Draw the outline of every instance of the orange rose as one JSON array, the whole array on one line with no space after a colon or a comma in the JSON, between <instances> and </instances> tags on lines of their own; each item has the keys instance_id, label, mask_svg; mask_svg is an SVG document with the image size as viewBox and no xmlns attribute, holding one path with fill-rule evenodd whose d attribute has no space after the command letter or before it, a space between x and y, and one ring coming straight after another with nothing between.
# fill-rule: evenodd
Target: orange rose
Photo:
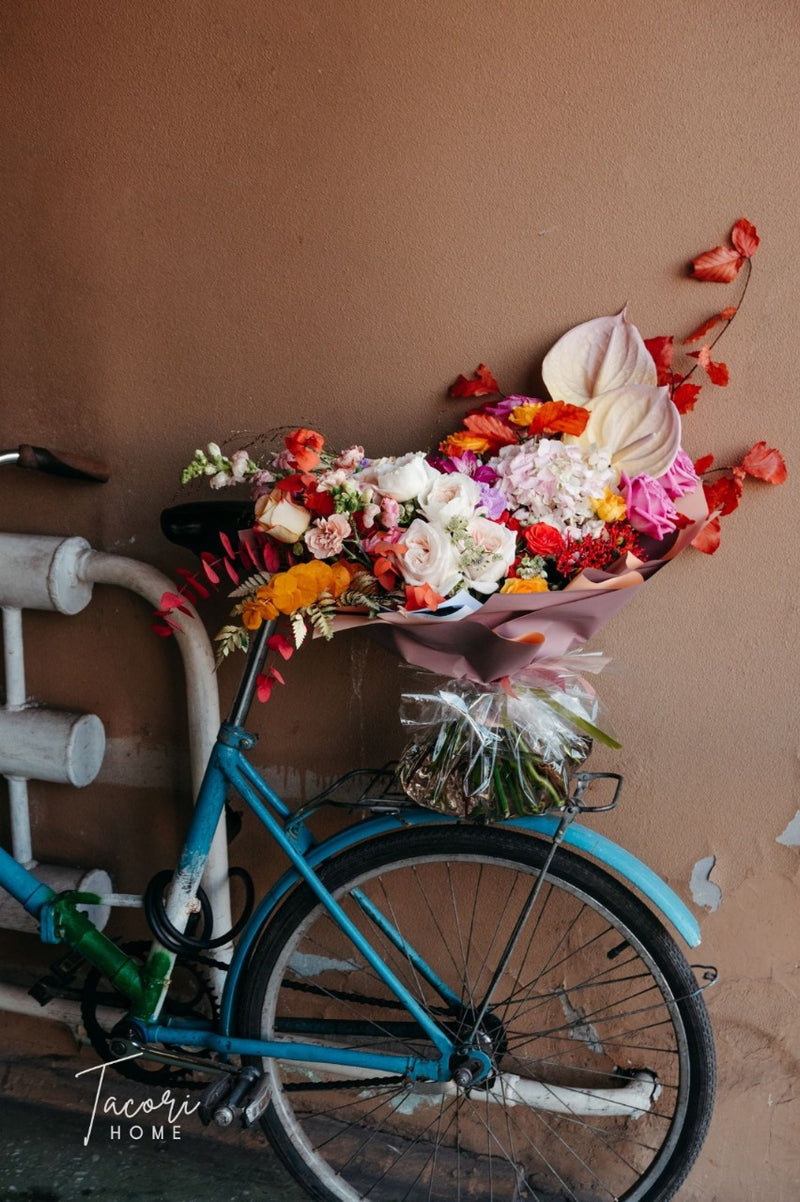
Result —
<instances>
[{"instance_id":1,"label":"orange rose","mask_svg":"<svg viewBox=\"0 0 800 1202\"><path fill-rule=\"evenodd\" d=\"M525 594L543 592L548 591L548 582L542 577L536 577L528 579L515 577L506 580L500 590L501 594Z\"/></svg>"}]
</instances>

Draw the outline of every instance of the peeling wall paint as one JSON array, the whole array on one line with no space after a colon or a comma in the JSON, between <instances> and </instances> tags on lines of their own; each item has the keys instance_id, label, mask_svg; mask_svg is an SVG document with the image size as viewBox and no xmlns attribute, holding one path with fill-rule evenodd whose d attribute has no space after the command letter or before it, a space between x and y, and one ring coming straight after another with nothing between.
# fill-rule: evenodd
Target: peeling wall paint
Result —
<instances>
[{"instance_id":1,"label":"peeling wall paint","mask_svg":"<svg viewBox=\"0 0 800 1202\"><path fill-rule=\"evenodd\" d=\"M690 886L692 897L696 904L704 906L713 912L719 908L722 898L722 892L718 885L710 880L710 876L716 864L716 857L712 855L698 860L695 865L690 880Z\"/></svg>"},{"instance_id":2,"label":"peeling wall paint","mask_svg":"<svg viewBox=\"0 0 800 1202\"><path fill-rule=\"evenodd\" d=\"M800 846L800 810L798 810L793 818L789 823L781 834L776 838L776 842L788 846Z\"/></svg>"}]
</instances>

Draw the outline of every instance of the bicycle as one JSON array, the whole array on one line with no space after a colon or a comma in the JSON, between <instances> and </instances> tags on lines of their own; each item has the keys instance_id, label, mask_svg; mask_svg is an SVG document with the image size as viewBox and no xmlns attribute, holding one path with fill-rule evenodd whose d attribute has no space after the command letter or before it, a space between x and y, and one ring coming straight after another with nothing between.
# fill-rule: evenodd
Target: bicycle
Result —
<instances>
[{"instance_id":1,"label":"bicycle","mask_svg":"<svg viewBox=\"0 0 800 1202\"><path fill-rule=\"evenodd\" d=\"M489 824L458 821L415 805L392 790L391 770L352 772L294 813L247 759L257 737L245 728L274 624L265 621L253 639L230 714L219 729L177 867L154 876L144 896L154 941L147 951L120 946L96 928L84 910L105 900L93 893L57 892L0 849L0 884L38 920L43 942L65 944L90 967L86 1006L98 1050L151 1081L210 1077L199 1106L204 1122L260 1124L287 1168L314 1198L327 1202L451 1202L452 1198L659 1202L675 1196L699 1153L710 1119L715 1087L714 1043L702 994L716 973L689 964L661 920L667 919L691 947L700 941L696 921L677 896L641 861L576 820L616 806L623 782L619 774L578 772L565 811ZM213 914L200 886L207 855L232 788L291 863L258 903L251 894L231 930L213 931ZM168 510L169 537L194 549L239 517L228 502ZM200 962L225 973L219 1009L171 998L170 981ZM308 821L324 805L338 805L362 819L319 842ZM83 461L44 452L25 465L97 479ZM97 994L125 1001L127 1012L110 1032L102 1031L95 1012ZM591 802L604 783L614 792L609 801ZM217 958L232 941L236 944L228 965ZM19 462L19 452L5 452L0 464Z\"/></svg>"}]
</instances>

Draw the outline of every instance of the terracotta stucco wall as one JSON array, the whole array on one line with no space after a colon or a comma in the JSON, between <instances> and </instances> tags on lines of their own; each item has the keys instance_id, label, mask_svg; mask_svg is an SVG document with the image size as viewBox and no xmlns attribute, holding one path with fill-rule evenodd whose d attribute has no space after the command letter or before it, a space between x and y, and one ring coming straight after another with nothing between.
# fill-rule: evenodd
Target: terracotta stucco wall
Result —
<instances>
[{"instance_id":1,"label":"terracotta stucco wall","mask_svg":"<svg viewBox=\"0 0 800 1202\"><path fill-rule=\"evenodd\" d=\"M360 441L375 455L425 447L455 421L443 391L455 374L488 360L508 391L536 391L541 355L567 326L625 305L646 336L687 332L732 291L687 281L683 262L720 240L743 213L763 235L745 308L722 346L733 376L728 390L708 388L686 424L686 448L728 461L761 437L799 464L796 392L800 10L795 0L647 4L631 0L418 0L176 1L6 0L0 13L3 104L1 441L66 445L108 457L115 476L101 491L6 472L0 478L3 528L82 534L98 546L172 567L178 560L158 534L158 509L178 500L177 470L201 442L300 422L322 429L336 445ZM599 687L625 748L612 761L628 779L626 803L601 828L653 864L690 903L694 865L713 856L712 884L695 904L705 935L700 957L722 970L710 1001L721 1057L721 1091L711 1136L683 1197L703 1202L794 1201L798 1195L798 838L783 834L797 813L796 495L793 477L783 489L750 488L746 506L726 523L718 556L685 555L595 642L614 658ZM167 861L186 802L171 748L183 739L176 653L150 637L146 607L109 592L67 625L44 615L27 622L30 688L38 698L102 713L115 756L98 783L76 799L55 788L36 791L35 838L39 857L107 863L124 889ZM396 707L403 673L388 655L347 637L293 660L280 702L261 714L261 757L298 796L334 773L401 746ZM0 943L19 956L20 940L6 935Z\"/></svg>"}]
</instances>

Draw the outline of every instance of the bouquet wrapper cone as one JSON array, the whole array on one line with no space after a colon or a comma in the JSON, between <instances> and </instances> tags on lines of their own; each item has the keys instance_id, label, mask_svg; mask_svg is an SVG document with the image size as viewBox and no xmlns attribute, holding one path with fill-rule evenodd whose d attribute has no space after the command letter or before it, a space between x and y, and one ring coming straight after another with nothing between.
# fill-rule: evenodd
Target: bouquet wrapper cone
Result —
<instances>
[{"instance_id":1,"label":"bouquet wrapper cone","mask_svg":"<svg viewBox=\"0 0 800 1202\"><path fill-rule=\"evenodd\" d=\"M558 659L585 643L639 591L647 579L676 557L706 525L709 515L701 487L677 502L676 507L689 522L660 543L651 545L654 556L643 562L630 555L606 571L588 569L577 575L563 591L526 594L494 594L478 610L456 620L445 620L427 612L394 612L372 619L353 614L336 617L335 629L364 626L373 638L414 665L443 676L488 684L516 675L537 662Z\"/></svg>"}]
</instances>

